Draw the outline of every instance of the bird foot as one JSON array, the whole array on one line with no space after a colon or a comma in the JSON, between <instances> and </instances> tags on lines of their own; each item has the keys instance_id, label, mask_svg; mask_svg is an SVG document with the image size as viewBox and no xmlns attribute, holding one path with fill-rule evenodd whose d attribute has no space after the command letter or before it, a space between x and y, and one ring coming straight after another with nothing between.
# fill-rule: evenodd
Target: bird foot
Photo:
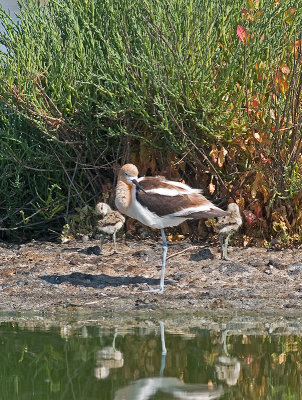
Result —
<instances>
[{"instance_id":1,"label":"bird foot","mask_svg":"<svg viewBox=\"0 0 302 400\"><path fill-rule=\"evenodd\" d=\"M163 293L164 289L163 287L157 288L158 289L152 288L147 284L147 285L149 289L148 290L144 290L143 293L161 293L159 294Z\"/></svg>"},{"instance_id":2,"label":"bird foot","mask_svg":"<svg viewBox=\"0 0 302 400\"><path fill-rule=\"evenodd\" d=\"M154 289L152 288L148 290L144 290L143 293L159 293L159 294L163 293L163 289Z\"/></svg>"},{"instance_id":3,"label":"bird foot","mask_svg":"<svg viewBox=\"0 0 302 400\"><path fill-rule=\"evenodd\" d=\"M231 258L227 256L222 256L222 260L229 261L234 261L233 258Z\"/></svg>"}]
</instances>

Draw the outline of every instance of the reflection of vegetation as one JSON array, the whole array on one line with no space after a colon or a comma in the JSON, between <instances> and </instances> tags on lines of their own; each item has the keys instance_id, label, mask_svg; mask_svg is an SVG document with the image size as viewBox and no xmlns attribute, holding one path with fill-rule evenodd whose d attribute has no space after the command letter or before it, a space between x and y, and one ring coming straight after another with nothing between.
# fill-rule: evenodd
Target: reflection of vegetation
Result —
<instances>
[{"instance_id":1,"label":"reflection of vegetation","mask_svg":"<svg viewBox=\"0 0 302 400\"><path fill-rule=\"evenodd\" d=\"M112 400L117 390L136 380L159 375L161 363L161 344L159 334L155 335L152 330L147 332L136 330L117 335L114 344L123 356L124 362L121 367L111 369L109 375L100 381L93 376L100 349L113 348L113 331L101 332L101 338L98 329L90 327L81 336L70 329L68 336L60 334L60 330L40 331L26 329L22 330L15 324L6 323L0 326L0 342L1 358L0 371L1 399L31 398L36 399L95 399ZM281 336L266 334L262 336L230 335L226 337L224 348L221 331L213 332L204 329L197 331L190 337L184 339L182 335L165 334L167 353L164 377L174 377L186 383L211 384L223 385L226 389L221 399L237 400L298 399L299 395L302 365L302 338L297 336ZM228 357L240 361L241 369L237 383L229 387L225 381L219 379L215 366L220 356L227 351Z\"/></svg>"},{"instance_id":2,"label":"reflection of vegetation","mask_svg":"<svg viewBox=\"0 0 302 400\"><path fill-rule=\"evenodd\" d=\"M299 398L299 393L302 355L301 348L302 341L301 337L279 336L268 336L233 336L230 340L231 353L236 354L241 363L242 371L238 384L238 392L233 399L240 399L244 398L251 399L280 399Z\"/></svg>"}]
</instances>

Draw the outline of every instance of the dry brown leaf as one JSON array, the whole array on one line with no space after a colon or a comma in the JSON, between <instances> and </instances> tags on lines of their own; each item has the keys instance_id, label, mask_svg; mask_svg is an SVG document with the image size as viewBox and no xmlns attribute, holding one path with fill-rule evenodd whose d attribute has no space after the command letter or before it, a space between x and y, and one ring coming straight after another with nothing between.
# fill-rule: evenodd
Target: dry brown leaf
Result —
<instances>
[{"instance_id":1,"label":"dry brown leaf","mask_svg":"<svg viewBox=\"0 0 302 400\"><path fill-rule=\"evenodd\" d=\"M211 157L214 163L217 163L218 157L219 152L215 144L212 144L212 149L210 153L209 154Z\"/></svg>"},{"instance_id":2,"label":"dry brown leaf","mask_svg":"<svg viewBox=\"0 0 302 400\"><path fill-rule=\"evenodd\" d=\"M225 161L226 153L227 155L227 150L223 147L222 146L218 154L218 165L221 169Z\"/></svg>"},{"instance_id":3,"label":"dry brown leaf","mask_svg":"<svg viewBox=\"0 0 302 400\"><path fill-rule=\"evenodd\" d=\"M290 68L283 62L282 61L280 68L282 72L282 73L287 74L291 73L290 72Z\"/></svg>"},{"instance_id":4,"label":"dry brown leaf","mask_svg":"<svg viewBox=\"0 0 302 400\"><path fill-rule=\"evenodd\" d=\"M209 193L212 195L215 191L215 186L212 182L212 180L208 186Z\"/></svg>"},{"instance_id":5,"label":"dry brown leaf","mask_svg":"<svg viewBox=\"0 0 302 400\"><path fill-rule=\"evenodd\" d=\"M263 186L264 181L264 177L262 172L258 171L256 174L255 180L254 181L251 187L251 192L252 198L256 198L257 194L258 191L260 186Z\"/></svg>"},{"instance_id":6,"label":"dry brown leaf","mask_svg":"<svg viewBox=\"0 0 302 400\"><path fill-rule=\"evenodd\" d=\"M245 235L243 237L243 247L247 247L251 242L253 240L249 237Z\"/></svg>"},{"instance_id":7,"label":"dry brown leaf","mask_svg":"<svg viewBox=\"0 0 302 400\"><path fill-rule=\"evenodd\" d=\"M236 199L236 202L241 210L243 210L245 207L245 201L243 197L238 198L240 199Z\"/></svg>"},{"instance_id":8,"label":"dry brown leaf","mask_svg":"<svg viewBox=\"0 0 302 400\"><path fill-rule=\"evenodd\" d=\"M171 235L167 235L167 241L171 242L174 241L172 242L176 241L180 241L184 239L185 237L186 236L179 234L174 234L176 235L169 234Z\"/></svg>"}]
</instances>

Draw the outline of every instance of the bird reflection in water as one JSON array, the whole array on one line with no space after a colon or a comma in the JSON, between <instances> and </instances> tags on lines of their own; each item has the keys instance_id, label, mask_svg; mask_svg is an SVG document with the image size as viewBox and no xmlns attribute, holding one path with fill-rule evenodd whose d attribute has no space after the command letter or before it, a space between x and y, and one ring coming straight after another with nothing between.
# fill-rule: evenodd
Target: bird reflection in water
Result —
<instances>
[{"instance_id":1,"label":"bird reflection in water","mask_svg":"<svg viewBox=\"0 0 302 400\"><path fill-rule=\"evenodd\" d=\"M228 331L226 329L222 334L222 347L223 349L220 355L216 358L215 363L215 368L217 376L220 381L225 381L228 386L232 386L236 385L240 375L241 366L239 360L235 357L231 357L228 352L226 340Z\"/></svg>"},{"instance_id":2,"label":"bird reflection in water","mask_svg":"<svg viewBox=\"0 0 302 400\"><path fill-rule=\"evenodd\" d=\"M217 387L213 386L209 386L206 384L187 384L175 377L163 377L163 374L165 366L165 361L167 352L165 344L164 329L164 323L160 321L160 328L162 351L161 367L159 377L153 377L141 379L135 381L129 385L118 390L115 395L114 400L148 400L158 393L167 394L175 399L182 400L207 400L218 399L224 394L224 390L221 386Z\"/></svg>"},{"instance_id":3,"label":"bird reflection in water","mask_svg":"<svg viewBox=\"0 0 302 400\"><path fill-rule=\"evenodd\" d=\"M96 367L94 371L94 374L97 379L104 379L108 377L111 369L120 368L124 365L123 353L115 348L115 342L117 334L117 330L115 330L112 346L107 346L97 352L96 357Z\"/></svg>"}]
</instances>

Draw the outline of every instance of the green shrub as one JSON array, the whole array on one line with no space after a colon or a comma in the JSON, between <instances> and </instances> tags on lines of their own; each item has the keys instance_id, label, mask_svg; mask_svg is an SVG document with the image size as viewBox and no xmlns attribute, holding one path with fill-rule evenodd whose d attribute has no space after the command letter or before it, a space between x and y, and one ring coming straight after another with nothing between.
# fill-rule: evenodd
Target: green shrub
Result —
<instances>
[{"instance_id":1,"label":"green shrub","mask_svg":"<svg viewBox=\"0 0 302 400\"><path fill-rule=\"evenodd\" d=\"M41 223L41 230L48 219L55 226L56 220L76 207L82 207L104 191L109 179L113 183L116 163L134 159L144 174L148 168L155 172L183 160L190 169L192 180L199 184L201 172L209 170L218 180L237 185L248 169L267 171L257 160L261 154L269 158L261 144L252 142L258 131L268 136L267 147L272 150L271 128L277 129L271 113L280 114L287 104L289 79L294 70L293 43L299 39L297 29L302 26L302 9L289 0L271 2L259 0L240 1L196 0L130 0L113 1L105 0L52 0L42 6L34 0L27 0L20 4L19 23L14 23L4 11L0 11L0 19L6 30L0 41L6 48L0 59L1 141L2 193L1 217L5 227L23 226L29 232L31 223ZM279 192L272 181L268 180L266 189ZM276 75L284 69L276 85ZM287 144L283 142L284 151L288 151ZM224 158L226 147L229 157ZM288 135L289 141L292 134L290 129ZM214 164L220 156L220 163ZM287 170L287 177L293 173Z\"/></svg>"}]
</instances>

